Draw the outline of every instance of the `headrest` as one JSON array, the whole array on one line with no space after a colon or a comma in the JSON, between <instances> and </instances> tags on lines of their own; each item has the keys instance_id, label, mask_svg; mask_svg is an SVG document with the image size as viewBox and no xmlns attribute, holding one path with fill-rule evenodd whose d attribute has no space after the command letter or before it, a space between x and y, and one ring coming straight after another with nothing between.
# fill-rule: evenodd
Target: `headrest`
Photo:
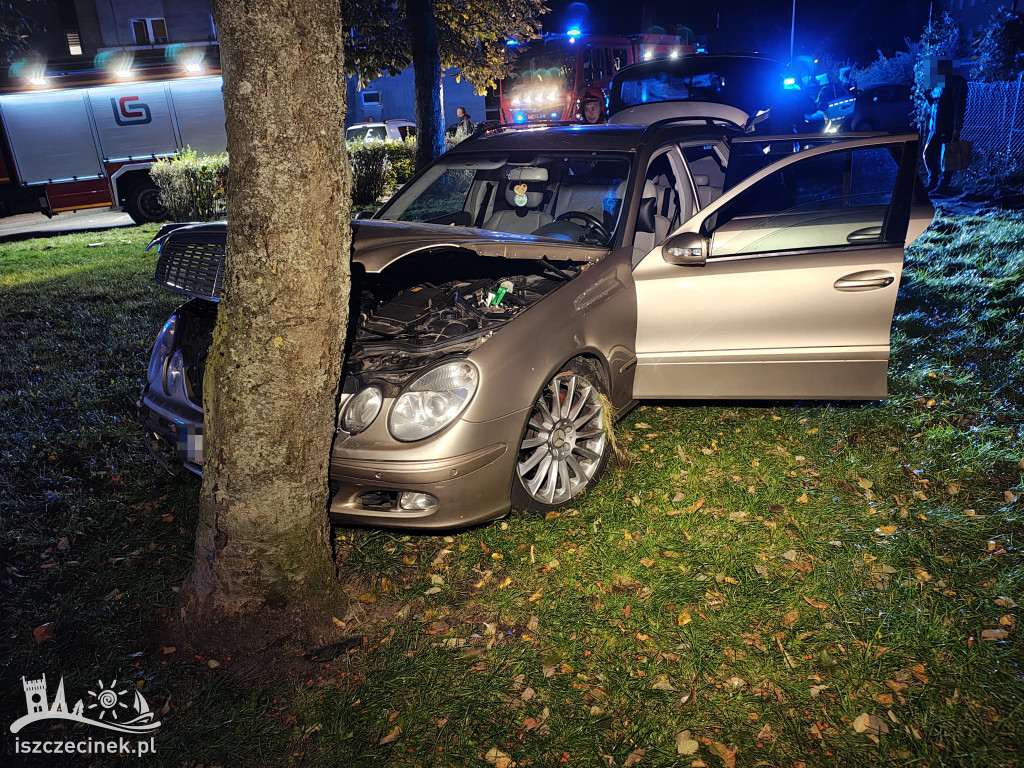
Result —
<instances>
[{"instance_id":1,"label":"headrest","mask_svg":"<svg viewBox=\"0 0 1024 768\"><path fill-rule=\"evenodd\" d=\"M533 209L538 208L544 201L544 188L540 185L547 181L548 176L547 169L530 167L515 167L508 170L505 198L508 205L516 210Z\"/></svg>"},{"instance_id":2,"label":"headrest","mask_svg":"<svg viewBox=\"0 0 1024 768\"><path fill-rule=\"evenodd\" d=\"M657 198L657 188L651 180L645 180L642 196L642 200L645 200L649 198Z\"/></svg>"},{"instance_id":3,"label":"headrest","mask_svg":"<svg viewBox=\"0 0 1024 768\"><path fill-rule=\"evenodd\" d=\"M695 174L693 178L695 186L701 187L706 186L710 186L710 178L708 175L700 174Z\"/></svg>"}]
</instances>

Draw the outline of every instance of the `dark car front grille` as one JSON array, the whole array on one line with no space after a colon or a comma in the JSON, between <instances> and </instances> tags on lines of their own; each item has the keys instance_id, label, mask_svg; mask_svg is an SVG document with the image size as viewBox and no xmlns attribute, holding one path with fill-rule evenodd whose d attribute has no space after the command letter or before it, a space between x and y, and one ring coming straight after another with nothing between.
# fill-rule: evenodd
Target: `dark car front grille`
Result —
<instances>
[{"instance_id":1,"label":"dark car front grille","mask_svg":"<svg viewBox=\"0 0 1024 768\"><path fill-rule=\"evenodd\" d=\"M223 235L217 236L211 234L189 233L183 233L176 239L173 233L162 245L157 263L155 279L158 283L191 296L219 301L222 285L224 256L224 244Z\"/></svg>"}]
</instances>

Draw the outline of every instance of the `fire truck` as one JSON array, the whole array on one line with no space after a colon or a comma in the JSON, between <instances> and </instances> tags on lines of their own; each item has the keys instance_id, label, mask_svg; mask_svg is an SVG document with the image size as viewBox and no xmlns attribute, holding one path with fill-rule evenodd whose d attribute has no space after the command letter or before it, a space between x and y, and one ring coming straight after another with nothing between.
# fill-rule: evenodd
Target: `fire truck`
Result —
<instances>
[{"instance_id":1,"label":"fire truck","mask_svg":"<svg viewBox=\"0 0 1024 768\"><path fill-rule=\"evenodd\" d=\"M677 58L681 55L698 52L698 46L683 43L678 35L640 34L625 36L580 33L579 29L571 29L564 33L550 33L520 46L514 41L509 41L509 45L519 49L515 73L499 82L488 103L487 119L507 124L523 124L575 119L576 99L584 88L594 85L607 92L613 76L619 69L638 61L664 57Z\"/></svg>"},{"instance_id":2,"label":"fire truck","mask_svg":"<svg viewBox=\"0 0 1024 768\"><path fill-rule=\"evenodd\" d=\"M224 152L226 141L220 71L157 67L145 70L99 70L36 78L33 87L0 92L0 215L40 211L49 216L66 211L106 207L126 210L136 222L155 221L166 215L148 171L153 162L189 147L203 154Z\"/></svg>"}]
</instances>

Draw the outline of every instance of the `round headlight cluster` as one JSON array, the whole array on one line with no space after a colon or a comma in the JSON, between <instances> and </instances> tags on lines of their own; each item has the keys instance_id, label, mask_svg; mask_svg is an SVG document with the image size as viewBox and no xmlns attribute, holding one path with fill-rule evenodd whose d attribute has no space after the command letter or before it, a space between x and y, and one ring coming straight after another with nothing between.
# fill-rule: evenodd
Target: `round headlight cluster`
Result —
<instances>
[{"instance_id":1,"label":"round headlight cluster","mask_svg":"<svg viewBox=\"0 0 1024 768\"><path fill-rule=\"evenodd\" d=\"M378 414L383 402L381 390L374 386L368 386L361 390L349 400L342 415L341 424L342 429L351 434L356 434L363 431L371 424Z\"/></svg>"},{"instance_id":2,"label":"round headlight cluster","mask_svg":"<svg viewBox=\"0 0 1024 768\"><path fill-rule=\"evenodd\" d=\"M182 351L180 349L174 353L167 370L164 388L166 394L173 395L182 385L184 370Z\"/></svg>"},{"instance_id":3,"label":"round headlight cluster","mask_svg":"<svg viewBox=\"0 0 1024 768\"><path fill-rule=\"evenodd\" d=\"M152 352L147 373L148 382L152 385L162 381L165 364L172 351L175 331L177 323L177 315L172 315L166 322L156 338Z\"/></svg>"},{"instance_id":4,"label":"round headlight cluster","mask_svg":"<svg viewBox=\"0 0 1024 768\"><path fill-rule=\"evenodd\" d=\"M475 365L466 360L458 360L443 364L429 370L414 380L396 400L389 415L388 428L393 437L401 441L415 441L431 436L453 422L466 407L477 389L480 376Z\"/></svg>"}]
</instances>

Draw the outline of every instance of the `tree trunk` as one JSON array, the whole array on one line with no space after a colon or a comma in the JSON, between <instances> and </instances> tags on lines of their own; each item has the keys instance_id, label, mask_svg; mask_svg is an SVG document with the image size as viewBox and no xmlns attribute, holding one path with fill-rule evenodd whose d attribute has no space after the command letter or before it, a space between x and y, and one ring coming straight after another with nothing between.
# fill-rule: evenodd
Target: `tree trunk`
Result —
<instances>
[{"instance_id":1,"label":"tree trunk","mask_svg":"<svg viewBox=\"0 0 1024 768\"><path fill-rule=\"evenodd\" d=\"M441 75L439 42L432 0L407 0L407 21L409 29L415 80L415 119L417 126L416 170L420 170L442 154L445 150L444 128L441 101Z\"/></svg>"},{"instance_id":2,"label":"tree trunk","mask_svg":"<svg viewBox=\"0 0 1024 768\"><path fill-rule=\"evenodd\" d=\"M220 39L229 162L227 194L228 225L224 289L204 380L204 470L195 562L179 594L180 615L186 626L200 631L211 620L282 608L301 610L322 605L336 585L327 518L327 479L350 291L350 175L343 137L346 93L340 3L329 0L214 0L213 9Z\"/></svg>"}]
</instances>

